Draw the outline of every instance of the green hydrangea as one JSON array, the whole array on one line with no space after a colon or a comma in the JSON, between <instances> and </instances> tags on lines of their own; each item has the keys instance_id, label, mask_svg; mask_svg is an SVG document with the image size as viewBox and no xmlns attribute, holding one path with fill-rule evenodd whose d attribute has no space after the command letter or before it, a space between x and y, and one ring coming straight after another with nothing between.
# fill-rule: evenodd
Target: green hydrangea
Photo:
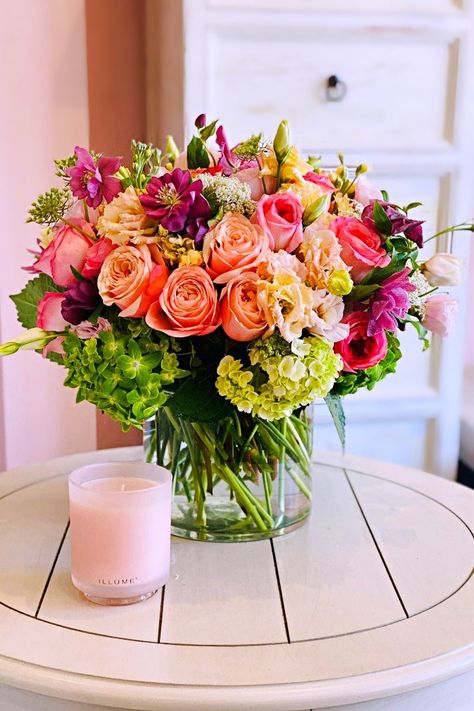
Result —
<instances>
[{"instance_id":1,"label":"green hydrangea","mask_svg":"<svg viewBox=\"0 0 474 711\"><path fill-rule=\"evenodd\" d=\"M353 373L343 372L335 384L331 393L342 396L352 394L361 388L366 388L371 391L377 383L389 374L396 371L397 364L402 355L398 338L390 332L386 332L388 343L388 349L387 354L383 360L373 367Z\"/></svg>"},{"instance_id":2,"label":"green hydrangea","mask_svg":"<svg viewBox=\"0 0 474 711\"><path fill-rule=\"evenodd\" d=\"M65 354L61 362L69 371L64 384L73 388L78 388L77 401L87 400L122 424L125 431L132 426L140 427L143 421L151 416L164 405L172 393L170 387L177 379L185 377L190 373L180 368L176 351L177 347L173 340L153 332L140 320L128 322L126 331L101 332L94 338L82 340L71 331L66 335L63 345Z\"/></svg>"},{"instance_id":3,"label":"green hydrangea","mask_svg":"<svg viewBox=\"0 0 474 711\"><path fill-rule=\"evenodd\" d=\"M228 355L221 360L217 371L218 375L216 386L220 395L228 399L239 411L246 412L266 420L277 420L290 415L295 410L309 404L317 398L324 397L331 389L342 367L342 359L334 352L329 342L317 337L306 337L290 344L278 335L274 335L269 338L259 340L249 349L250 367L244 367L242 361Z\"/></svg>"}]
</instances>

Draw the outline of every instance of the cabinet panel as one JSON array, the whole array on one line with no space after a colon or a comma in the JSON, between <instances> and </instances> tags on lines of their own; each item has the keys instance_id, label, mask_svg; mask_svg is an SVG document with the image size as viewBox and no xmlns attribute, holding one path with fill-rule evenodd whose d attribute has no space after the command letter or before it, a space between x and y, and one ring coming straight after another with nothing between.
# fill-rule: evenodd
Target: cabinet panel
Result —
<instances>
[{"instance_id":1,"label":"cabinet panel","mask_svg":"<svg viewBox=\"0 0 474 711\"><path fill-rule=\"evenodd\" d=\"M302 30L295 37L283 28L267 27L264 35L237 26L230 32L209 30L208 47L206 108L211 116L220 116L232 141L236 142L260 129L270 138L282 116L290 120L295 143L308 150L425 150L445 147L450 137L446 117L446 104L451 93L448 83L448 75L455 53L455 46L444 40L433 41L430 35L408 33L408 40L379 28L368 31ZM345 84L346 92L342 101L329 101L326 96L326 81L333 74Z\"/></svg>"},{"instance_id":2,"label":"cabinet panel","mask_svg":"<svg viewBox=\"0 0 474 711\"><path fill-rule=\"evenodd\" d=\"M392 12L417 12L429 14L435 14L453 11L460 7L462 3L455 0L391 0L389 8L381 6L380 0L358 0L355 8L353 0L318 0L318 4L312 0L292 0L291 9L295 11L311 11L315 10L322 11L346 11L351 13L367 11L378 12L388 9ZM208 9L224 10L222 9L268 11L275 10L288 11L289 7L288 0L207 0Z\"/></svg>"}]
</instances>

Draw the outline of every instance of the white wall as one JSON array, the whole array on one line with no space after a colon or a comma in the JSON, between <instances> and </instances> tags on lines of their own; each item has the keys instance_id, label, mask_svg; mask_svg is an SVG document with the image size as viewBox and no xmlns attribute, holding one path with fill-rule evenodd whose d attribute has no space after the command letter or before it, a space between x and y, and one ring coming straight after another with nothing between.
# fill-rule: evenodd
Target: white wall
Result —
<instances>
[{"instance_id":1,"label":"white wall","mask_svg":"<svg viewBox=\"0 0 474 711\"><path fill-rule=\"evenodd\" d=\"M0 151L2 168L0 172L0 319L2 340L12 339L21 329L16 321L15 310L7 295L20 291L28 276L21 268L32 261L26 250L35 246L37 227L25 224L26 211L34 198L53 184L54 176L53 158L67 156L77 143L88 146L88 111L84 0L0 0L0 45L1 51L0 74L1 97L0 126ZM95 409L88 404L74 405L75 393L63 387L64 370L31 352L23 352L2 360L3 396L0 387L0 407L3 411L5 432L0 431L0 462L4 458L8 467L67 453L95 448Z\"/></svg>"}]
</instances>

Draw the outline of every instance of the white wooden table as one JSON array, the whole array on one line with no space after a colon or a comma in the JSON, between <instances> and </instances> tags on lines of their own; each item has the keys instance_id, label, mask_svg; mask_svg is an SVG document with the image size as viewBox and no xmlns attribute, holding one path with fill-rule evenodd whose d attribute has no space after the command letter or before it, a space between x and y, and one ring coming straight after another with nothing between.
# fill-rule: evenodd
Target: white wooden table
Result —
<instances>
[{"instance_id":1,"label":"white wooden table","mask_svg":"<svg viewBox=\"0 0 474 711\"><path fill-rule=\"evenodd\" d=\"M146 602L125 608L101 608L85 601L70 584L66 474L74 467L92 461L138 458L138 448L128 448L72 456L0 474L0 702L1 711L40 709L46 711L100 710L104 707L172 711L302 710L340 706L346 709L471 711L474 707L474 492L440 478L388 464L331 454L319 455L315 470L315 496L313 516L303 528L273 541L237 544L212 544L174 540L171 579L165 589Z\"/></svg>"}]
</instances>

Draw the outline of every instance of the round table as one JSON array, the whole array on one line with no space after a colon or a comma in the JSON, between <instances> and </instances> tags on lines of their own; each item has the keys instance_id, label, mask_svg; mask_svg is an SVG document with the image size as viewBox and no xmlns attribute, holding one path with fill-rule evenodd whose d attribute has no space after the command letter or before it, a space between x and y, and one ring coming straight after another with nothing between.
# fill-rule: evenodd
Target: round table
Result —
<instances>
[{"instance_id":1,"label":"round table","mask_svg":"<svg viewBox=\"0 0 474 711\"><path fill-rule=\"evenodd\" d=\"M71 469L91 461L138 459L139 448L125 448L71 456L3 473L0 477L0 701L2 711L34 709L60 711L111 708L212 711L262 710L291 711L327 708L465 710L474 708L474 491L419 471L350 456L319 454L314 465L314 508L309 521L298 530L272 541L226 544L173 540L171 578L165 589L146 602L124 608L102 608L85 601L69 582L67 475Z\"/></svg>"}]
</instances>

